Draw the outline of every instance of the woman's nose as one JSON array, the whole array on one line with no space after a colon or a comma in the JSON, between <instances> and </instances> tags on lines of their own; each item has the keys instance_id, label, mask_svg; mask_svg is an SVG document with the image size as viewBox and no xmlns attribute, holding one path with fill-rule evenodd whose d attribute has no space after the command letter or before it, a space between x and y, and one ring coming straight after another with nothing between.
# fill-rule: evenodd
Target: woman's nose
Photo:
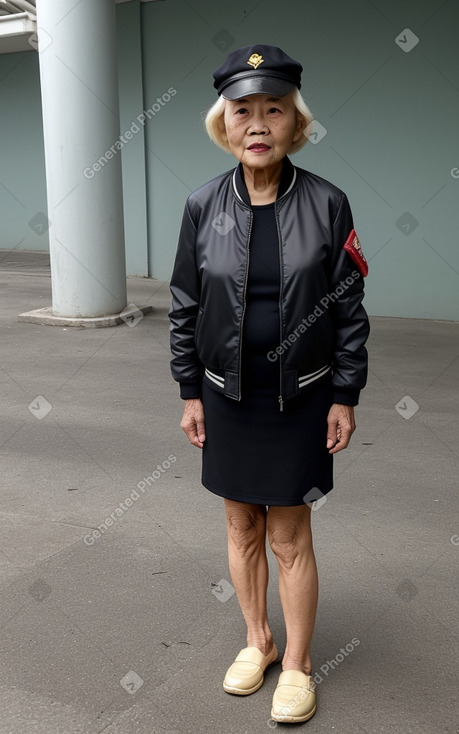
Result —
<instances>
[{"instance_id":1,"label":"woman's nose","mask_svg":"<svg viewBox=\"0 0 459 734\"><path fill-rule=\"evenodd\" d=\"M249 134L254 134L258 135L262 134L262 135L267 133L268 131L267 125L265 123L258 120L256 120L252 122L251 123L248 130Z\"/></svg>"}]
</instances>

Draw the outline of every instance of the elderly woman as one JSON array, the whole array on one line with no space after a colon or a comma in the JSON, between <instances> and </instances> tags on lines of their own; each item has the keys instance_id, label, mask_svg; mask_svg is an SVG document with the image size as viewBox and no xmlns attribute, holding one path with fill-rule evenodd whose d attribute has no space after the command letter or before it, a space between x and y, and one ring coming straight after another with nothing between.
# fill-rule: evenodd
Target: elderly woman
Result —
<instances>
[{"instance_id":1,"label":"elderly woman","mask_svg":"<svg viewBox=\"0 0 459 734\"><path fill-rule=\"evenodd\" d=\"M280 597L285 621L287 641L271 713L273 721L302 723L316 712L316 697L310 653L318 596L318 581L310 527L311 505L333 489L332 456L346 447L355 428L354 409L366 381L368 321L362 302L367 264L355 232L348 200L340 189L316 175L292 165L287 156L305 145L313 118L300 94L302 66L276 47L256 44L233 51L213 75L219 98L205 118L211 140L238 159L239 165L197 189L186 203L172 278L171 337L173 379L178 380L185 405L181 426L191 443L202 450L202 484L225 501L228 537L229 568L247 629L247 644L227 671L222 687L230 694L251 695L263 685L265 668L279 659L267 615L268 563L266 553L266 535L278 564Z\"/></svg>"}]
</instances>

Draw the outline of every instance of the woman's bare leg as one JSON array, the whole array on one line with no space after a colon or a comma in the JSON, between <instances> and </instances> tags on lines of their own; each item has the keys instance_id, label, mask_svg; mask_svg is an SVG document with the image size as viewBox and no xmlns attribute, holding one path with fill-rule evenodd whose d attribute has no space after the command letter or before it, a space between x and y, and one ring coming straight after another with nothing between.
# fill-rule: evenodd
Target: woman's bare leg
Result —
<instances>
[{"instance_id":1,"label":"woman's bare leg","mask_svg":"<svg viewBox=\"0 0 459 734\"><path fill-rule=\"evenodd\" d=\"M228 554L231 577L247 627L247 646L255 646L265 655L269 654L273 647L273 636L268 622L266 597L269 574L266 553L266 509L264 505L249 504L225 499L228 539Z\"/></svg>"},{"instance_id":2,"label":"woman's bare leg","mask_svg":"<svg viewBox=\"0 0 459 734\"><path fill-rule=\"evenodd\" d=\"M279 572L279 591L286 625L287 643L282 663L283 670L298 670L310 675L311 671L310 644L314 628L318 597L318 578L311 533L310 518L311 509L306 505L291 507L270 507L267 516L267 527L269 542L278 562Z\"/></svg>"}]
</instances>

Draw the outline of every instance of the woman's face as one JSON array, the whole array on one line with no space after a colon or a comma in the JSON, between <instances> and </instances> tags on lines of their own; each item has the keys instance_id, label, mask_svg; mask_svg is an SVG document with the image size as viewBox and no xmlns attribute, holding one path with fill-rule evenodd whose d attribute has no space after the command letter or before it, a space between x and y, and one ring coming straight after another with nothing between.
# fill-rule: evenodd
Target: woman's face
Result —
<instances>
[{"instance_id":1,"label":"woman's face","mask_svg":"<svg viewBox=\"0 0 459 734\"><path fill-rule=\"evenodd\" d=\"M298 140L303 133L304 121L298 114L293 102L292 93L282 97L275 97L265 94L253 94L237 100L226 100L224 116L225 131L230 149L233 154L237 159L248 167L261 169L277 163L283 159L294 142Z\"/></svg>"}]
</instances>

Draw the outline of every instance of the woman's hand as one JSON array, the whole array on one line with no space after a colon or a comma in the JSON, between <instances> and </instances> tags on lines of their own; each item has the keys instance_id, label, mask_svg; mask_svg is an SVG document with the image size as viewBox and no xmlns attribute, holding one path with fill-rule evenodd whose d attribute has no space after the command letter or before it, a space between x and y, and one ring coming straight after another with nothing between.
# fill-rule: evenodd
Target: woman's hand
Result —
<instances>
[{"instance_id":1,"label":"woman's hand","mask_svg":"<svg viewBox=\"0 0 459 734\"><path fill-rule=\"evenodd\" d=\"M203 448L206 436L205 435L205 425L203 404L200 399L187 399L185 402L184 412L180 426L186 434L191 444L199 448Z\"/></svg>"},{"instance_id":2,"label":"woman's hand","mask_svg":"<svg viewBox=\"0 0 459 734\"><path fill-rule=\"evenodd\" d=\"M331 407L327 419L328 423L327 446L330 454L336 453L348 447L351 436L355 429L354 407L335 403Z\"/></svg>"}]
</instances>

